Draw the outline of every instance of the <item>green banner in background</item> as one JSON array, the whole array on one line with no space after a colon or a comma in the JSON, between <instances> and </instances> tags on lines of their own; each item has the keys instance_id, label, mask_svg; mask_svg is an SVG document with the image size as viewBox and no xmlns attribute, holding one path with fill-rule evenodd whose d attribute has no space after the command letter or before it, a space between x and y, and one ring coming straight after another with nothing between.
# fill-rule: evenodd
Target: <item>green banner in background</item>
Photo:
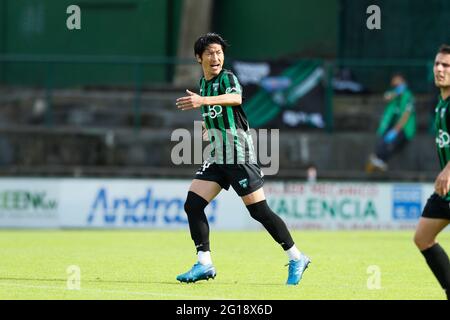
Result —
<instances>
[{"instance_id":1,"label":"green banner in background","mask_svg":"<svg viewBox=\"0 0 450 320\"><path fill-rule=\"evenodd\" d=\"M250 126L256 128L260 127L271 128L306 128L304 127L325 129L325 89L322 84L325 74L321 60L298 60L294 61L249 62L233 61L233 69L240 81L244 89L244 109L249 119Z\"/></svg>"}]
</instances>

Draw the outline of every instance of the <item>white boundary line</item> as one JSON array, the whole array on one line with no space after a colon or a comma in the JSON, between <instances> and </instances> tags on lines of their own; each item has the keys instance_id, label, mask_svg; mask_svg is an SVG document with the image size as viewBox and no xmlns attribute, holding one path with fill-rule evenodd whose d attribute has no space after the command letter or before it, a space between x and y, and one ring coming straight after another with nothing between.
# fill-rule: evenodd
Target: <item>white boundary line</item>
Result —
<instances>
[{"instance_id":1,"label":"white boundary line","mask_svg":"<svg viewBox=\"0 0 450 320\"><path fill-rule=\"evenodd\" d=\"M189 298L193 300L199 299L212 300L228 300L230 299L216 297L206 296L185 295L179 294L169 294L150 292L140 292L120 290L110 290L87 288L82 288L79 290L71 290L64 287L58 286L36 285L13 284L5 283L0 282L0 286L9 287L16 287L38 289L46 289L61 290L71 292L79 292L86 291L102 293L115 293L124 294L137 295L146 296L144 295L159 297L168 297Z\"/></svg>"}]
</instances>

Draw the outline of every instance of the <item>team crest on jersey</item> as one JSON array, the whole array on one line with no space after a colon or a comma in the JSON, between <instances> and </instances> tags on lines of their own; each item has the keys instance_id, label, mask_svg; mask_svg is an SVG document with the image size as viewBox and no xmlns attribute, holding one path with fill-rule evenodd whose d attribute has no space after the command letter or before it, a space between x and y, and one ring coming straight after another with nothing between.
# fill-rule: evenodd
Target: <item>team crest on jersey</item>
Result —
<instances>
[{"instance_id":1,"label":"team crest on jersey","mask_svg":"<svg viewBox=\"0 0 450 320\"><path fill-rule=\"evenodd\" d=\"M202 114L203 117L207 117L208 116L213 119L217 117L222 117L222 106L218 105L213 105L215 106L207 106L208 110L208 112Z\"/></svg>"},{"instance_id":2,"label":"team crest on jersey","mask_svg":"<svg viewBox=\"0 0 450 320\"><path fill-rule=\"evenodd\" d=\"M242 188L247 188L248 186L248 179L246 178L241 180L240 179L239 184L240 184Z\"/></svg>"},{"instance_id":3,"label":"team crest on jersey","mask_svg":"<svg viewBox=\"0 0 450 320\"><path fill-rule=\"evenodd\" d=\"M450 137L449 133L446 132L441 129L440 129L436 138L436 143L439 147L440 148L448 148L448 147L450 143Z\"/></svg>"}]
</instances>

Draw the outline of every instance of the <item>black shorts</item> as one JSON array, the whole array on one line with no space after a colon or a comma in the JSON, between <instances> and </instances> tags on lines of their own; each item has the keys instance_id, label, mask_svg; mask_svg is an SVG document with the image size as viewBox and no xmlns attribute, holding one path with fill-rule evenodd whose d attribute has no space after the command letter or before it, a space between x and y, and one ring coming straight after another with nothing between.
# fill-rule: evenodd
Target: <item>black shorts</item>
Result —
<instances>
[{"instance_id":1,"label":"black shorts","mask_svg":"<svg viewBox=\"0 0 450 320\"><path fill-rule=\"evenodd\" d=\"M422 213L422 217L428 218L441 219L445 219L450 220L450 201L445 200L435 193L433 193L428 200Z\"/></svg>"},{"instance_id":2,"label":"black shorts","mask_svg":"<svg viewBox=\"0 0 450 320\"><path fill-rule=\"evenodd\" d=\"M228 190L231 185L238 195L242 197L255 191L262 187L264 182L262 170L260 168L257 164L218 164L205 161L196 173L195 178L200 180L213 181L219 184L223 189Z\"/></svg>"}]
</instances>

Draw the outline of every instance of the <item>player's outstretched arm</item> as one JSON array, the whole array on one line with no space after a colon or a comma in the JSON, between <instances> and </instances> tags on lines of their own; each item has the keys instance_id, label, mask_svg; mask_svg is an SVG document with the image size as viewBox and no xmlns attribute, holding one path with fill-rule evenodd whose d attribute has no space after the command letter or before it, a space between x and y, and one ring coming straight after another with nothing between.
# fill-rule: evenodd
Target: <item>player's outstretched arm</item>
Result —
<instances>
[{"instance_id":1,"label":"player's outstretched arm","mask_svg":"<svg viewBox=\"0 0 450 320\"><path fill-rule=\"evenodd\" d=\"M176 102L178 109L184 110L188 110L198 108L204 105L212 105L231 106L242 105L242 98L240 94L234 93L224 94L216 96L207 96L203 97L186 89L186 92L188 95L177 99Z\"/></svg>"}]
</instances>

